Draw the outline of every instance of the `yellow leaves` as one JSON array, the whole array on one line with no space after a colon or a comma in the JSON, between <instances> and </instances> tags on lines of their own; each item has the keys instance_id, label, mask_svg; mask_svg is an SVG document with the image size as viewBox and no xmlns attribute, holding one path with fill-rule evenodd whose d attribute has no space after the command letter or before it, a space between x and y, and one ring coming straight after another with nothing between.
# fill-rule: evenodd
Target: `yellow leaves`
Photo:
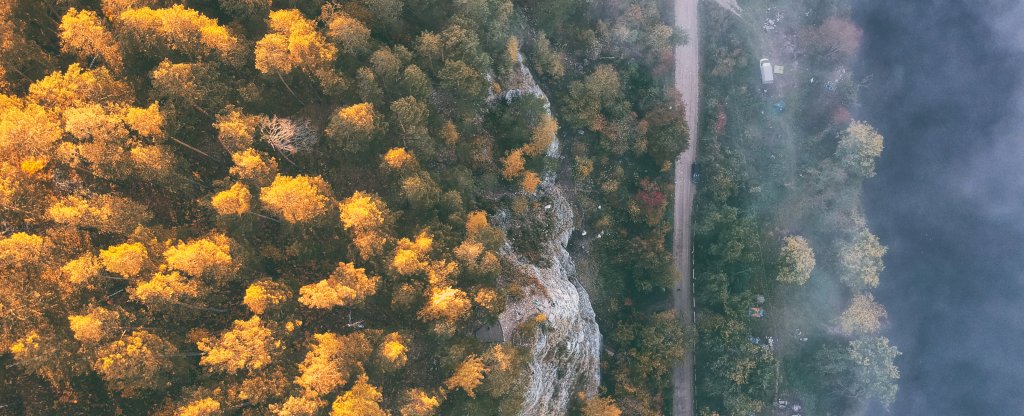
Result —
<instances>
[{"instance_id":1,"label":"yellow leaves","mask_svg":"<svg viewBox=\"0 0 1024 416\"><path fill-rule=\"evenodd\" d=\"M100 307L96 307L91 309L89 313L85 315L73 315L68 317L70 328L74 335L75 339L81 342L91 344L101 341L106 335L112 333L118 326L119 313Z\"/></svg>"},{"instance_id":2,"label":"yellow leaves","mask_svg":"<svg viewBox=\"0 0 1024 416\"><path fill-rule=\"evenodd\" d=\"M214 125L218 132L218 139L229 152L239 152L247 149L252 145L253 140L259 120L259 116L248 115L236 110L231 110L227 114L217 115ZM248 151L253 152L250 148Z\"/></svg>"},{"instance_id":3,"label":"yellow leaves","mask_svg":"<svg viewBox=\"0 0 1024 416\"><path fill-rule=\"evenodd\" d=\"M99 104L90 104L82 106L69 108L64 111L65 130L77 139L91 139L96 142L110 143L115 146L126 144L129 132L123 124L122 118L116 113L110 112Z\"/></svg>"},{"instance_id":4,"label":"yellow leaves","mask_svg":"<svg viewBox=\"0 0 1024 416\"><path fill-rule=\"evenodd\" d=\"M31 158L23 160L20 164L20 169L25 175L31 176L40 171L47 165L48 159L44 157L40 157L38 158Z\"/></svg>"},{"instance_id":5,"label":"yellow leaves","mask_svg":"<svg viewBox=\"0 0 1024 416\"><path fill-rule=\"evenodd\" d=\"M432 396L420 389L409 389L406 394L405 405L401 406L400 413L403 416L433 416L440 405L440 401L437 396Z\"/></svg>"},{"instance_id":6,"label":"yellow leaves","mask_svg":"<svg viewBox=\"0 0 1024 416\"><path fill-rule=\"evenodd\" d=\"M371 131L374 127L374 108L372 104L368 103L360 103L340 109L337 114L338 119L342 121L347 126L356 131L367 132Z\"/></svg>"},{"instance_id":7,"label":"yellow leaves","mask_svg":"<svg viewBox=\"0 0 1024 416\"><path fill-rule=\"evenodd\" d=\"M160 107L158 101L145 108L130 107L125 111L124 118L124 122L133 130L143 137L154 138L162 138L164 134L165 119L160 111Z\"/></svg>"},{"instance_id":8,"label":"yellow leaves","mask_svg":"<svg viewBox=\"0 0 1024 416\"><path fill-rule=\"evenodd\" d=\"M97 276L103 267L98 257L90 253L87 253L69 262L62 267L61 271L68 281L73 284L78 285L86 282Z\"/></svg>"},{"instance_id":9,"label":"yellow leaves","mask_svg":"<svg viewBox=\"0 0 1024 416\"><path fill-rule=\"evenodd\" d=\"M150 46L163 46L199 57L209 56L215 50L220 57L230 62L237 62L239 51L239 40L229 33L226 28L218 25L216 20L205 16L196 11L179 4L168 8L154 9L147 7L125 10L120 13L116 21L131 35Z\"/></svg>"},{"instance_id":10,"label":"yellow leaves","mask_svg":"<svg viewBox=\"0 0 1024 416\"><path fill-rule=\"evenodd\" d=\"M403 148L392 148L383 156L384 165L391 169L398 170L409 165L415 161L413 156Z\"/></svg>"},{"instance_id":11,"label":"yellow leaves","mask_svg":"<svg viewBox=\"0 0 1024 416\"><path fill-rule=\"evenodd\" d=\"M149 253L145 246L141 243L136 242L134 243L126 243L113 246L101 251L99 256L104 266L107 270L125 277L133 277L139 274L143 268L149 263Z\"/></svg>"},{"instance_id":12,"label":"yellow leaves","mask_svg":"<svg viewBox=\"0 0 1024 416\"><path fill-rule=\"evenodd\" d=\"M0 160L10 161L16 164L24 160L48 156L53 146L60 138L62 134L58 119L36 103L27 103L20 100L9 99L0 101Z\"/></svg>"},{"instance_id":13,"label":"yellow leaves","mask_svg":"<svg viewBox=\"0 0 1024 416\"><path fill-rule=\"evenodd\" d=\"M393 269L403 276L407 276L427 269L428 263L426 257L432 247L433 239L426 231L422 231L413 241L407 238L403 238L398 241L396 250L391 265Z\"/></svg>"},{"instance_id":14,"label":"yellow leaves","mask_svg":"<svg viewBox=\"0 0 1024 416\"><path fill-rule=\"evenodd\" d=\"M119 340L100 348L97 352L98 358L93 362L93 367L109 387L129 395L138 390L157 387L161 385L165 374L173 365L169 357L178 352L172 344L144 330L137 330Z\"/></svg>"},{"instance_id":15,"label":"yellow leaves","mask_svg":"<svg viewBox=\"0 0 1024 416\"><path fill-rule=\"evenodd\" d=\"M461 363L454 373L445 383L446 387L450 389L460 388L464 390L470 398L475 398L475 390L482 382L486 368L482 359L476 355L470 355Z\"/></svg>"},{"instance_id":16,"label":"yellow leaves","mask_svg":"<svg viewBox=\"0 0 1024 416\"><path fill-rule=\"evenodd\" d=\"M89 104L104 103L126 103L131 101L132 95L130 87L123 82L116 80L106 68L101 68L83 71L80 65L76 63L70 65L64 73L55 72L32 84L29 88L28 100L61 112L68 107L81 107Z\"/></svg>"},{"instance_id":17,"label":"yellow leaves","mask_svg":"<svg viewBox=\"0 0 1024 416\"><path fill-rule=\"evenodd\" d=\"M284 303L291 297L291 292L284 284L268 280L262 280L252 284L246 289L243 303L248 306L253 313L260 315L272 308ZM295 327L290 321L286 326Z\"/></svg>"},{"instance_id":18,"label":"yellow leaves","mask_svg":"<svg viewBox=\"0 0 1024 416\"><path fill-rule=\"evenodd\" d=\"M113 70L120 71L123 65L122 53L112 35L104 23L95 12L87 10L79 10L72 8L62 17L59 28L59 35L63 52L75 53L86 60L99 55Z\"/></svg>"},{"instance_id":19,"label":"yellow leaves","mask_svg":"<svg viewBox=\"0 0 1024 416\"><path fill-rule=\"evenodd\" d=\"M583 416L620 416L622 413L613 399L605 397L595 397L597 396L588 398L585 402L582 410Z\"/></svg>"},{"instance_id":20,"label":"yellow leaves","mask_svg":"<svg viewBox=\"0 0 1024 416\"><path fill-rule=\"evenodd\" d=\"M21 267L39 264L48 256L52 248L52 243L47 238L36 235L18 232L0 240L0 267Z\"/></svg>"},{"instance_id":21,"label":"yellow leaves","mask_svg":"<svg viewBox=\"0 0 1024 416\"><path fill-rule=\"evenodd\" d=\"M339 206L340 216L341 221L346 230L353 230L357 232L377 230L383 226L386 220L387 208L383 201L375 195L357 191L350 197L341 202Z\"/></svg>"},{"instance_id":22,"label":"yellow leaves","mask_svg":"<svg viewBox=\"0 0 1024 416\"><path fill-rule=\"evenodd\" d=\"M512 151L502 160L503 164L502 177L510 181L522 175L525 167L525 160L523 156L523 149L517 149Z\"/></svg>"},{"instance_id":23,"label":"yellow leaves","mask_svg":"<svg viewBox=\"0 0 1024 416\"><path fill-rule=\"evenodd\" d=\"M353 263L343 263L339 264L330 277L313 284L303 286L300 290L299 302L308 307L322 309L328 309L335 306L350 306L360 303L367 297L376 293L380 278L375 276L368 276L363 268L356 268Z\"/></svg>"},{"instance_id":24,"label":"yellow leaves","mask_svg":"<svg viewBox=\"0 0 1024 416\"><path fill-rule=\"evenodd\" d=\"M320 409L324 406L324 402L320 399L316 397L311 397L291 396L282 404L274 404L270 405L270 412L278 416L314 416L319 414Z\"/></svg>"},{"instance_id":25,"label":"yellow leaves","mask_svg":"<svg viewBox=\"0 0 1024 416\"><path fill-rule=\"evenodd\" d=\"M332 406L331 416L386 416L389 414L381 408L379 403L382 401L383 397L379 390L368 382L368 378L365 374L361 374L353 385L351 389L336 399Z\"/></svg>"},{"instance_id":26,"label":"yellow leaves","mask_svg":"<svg viewBox=\"0 0 1024 416\"><path fill-rule=\"evenodd\" d=\"M887 313L882 305L876 302L871 294L855 294L850 305L838 318L839 331L847 335L858 335L875 333L881 329L883 321L887 318Z\"/></svg>"},{"instance_id":27,"label":"yellow leaves","mask_svg":"<svg viewBox=\"0 0 1024 416\"><path fill-rule=\"evenodd\" d=\"M407 362L407 346L405 345L406 341L402 338L400 334L396 332L392 332L386 336L380 350L380 354L388 364L395 368L404 366Z\"/></svg>"},{"instance_id":28,"label":"yellow leaves","mask_svg":"<svg viewBox=\"0 0 1024 416\"><path fill-rule=\"evenodd\" d=\"M11 345L10 350L17 360L25 360L22 357L28 356L40 348L40 336L37 331L33 330L23 337L19 339Z\"/></svg>"},{"instance_id":29,"label":"yellow leaves","mask_svg":"<svg viewBox=\"0 0 1024 416\"><path fill-rule=\"evenodd\" d=\"M330 16L327 26L327 36L345 53L352 53L362 51L368 46L371 32L363 23L343 12L335 12Z\"/></svg>"},{"instance_id":30,"label":"yellow leaves","mask_svg":"<svg viewBox=\"0 0 1024 416\"><path fill-rule=\"evenodd\" d=\"M213 416L222 414L220 402L211 398L205 398L192 402L178 409L175 416Z\"/></svg>"},{"instance_id":31,"label":"yellow leaves","mask_svg":"<svg viewBox=\"0 0 1024 416\"><path fill-rule=\"evenodd\" d=\"M459 289L451 287L431 287L429 294L429 299L425 306L419 311L418 316L420 320L427 322L434 322L438 331L444 333L449 333L454 330L458 321L466 317L471 307L471 303L467 294L463 291Z\"/></svg>"},{"instance_id":32,"label":"yellow leaves","mask_svg":"<svg viewBox=\"0 0 1024 416\"><path fill-rule=\"evenodd\" d=\"M320 176L312 177L300 175L294 177L277 175L270 186L262 188L260 198L263 206L289 223L295 223L309 221L326 213L330 190L326 182Z\"/></svg>"},{"instance_id":33,"label":"yellow leaves","mask_svg":"<svg viewBox=\"0 0 1024 416\"><path fill-rule=\"evenodd\" d=\"M245 321L235 320L231 329L223 334L213 343L206 340L197 342L198 349L206 354L200 359L200 364L207 366L216 371L223 371L234 374L243 369L256 370L271 363L273 359L272 355L280 349L280 343L273 338L271 330L263 325L260 316L254 316Z\"/></svg>"},{"instance_id":34,"label":"yellow leaves","mask_svg":"<svg viewBox=\"0 0 1024 416\"><path fill-rule=\"evenodd\" d=\"M154 274L150 280L138 283L134 288L130 290L132 298L146 304L161 302L177 302L186 297L196 297L199 295L197 282L186 278L176 271L172 271L167 273L159 272Z\"/></svg>"},{"instance_id":35,"label":"yellow leaves","mask_svg":"<svg viewBox=\"0 0 1024 416\"><path fill-rule=\"evenodd\" d=\"M167 248L163 254L169 267L198 277L206 273L217 275L222 275L232 272L234 268L231 255L231 240L223 234L213 234L208 237L187 242L179 242L174 246Z\"/></svg>"},{"instance_id":36,"label":"yellow leaves","mask_svg":"<svg viewBox=\"0 0 1024 416\"><path fill-rule=\"evenodd\" d=\"M322 396L330 393L347 382L351 376L369 356L372 349L366 337L361 332L342 336L332 333L314 334L316 344L307 354L304 360L299 366L300 374L294 382L306 390L308 395Z\"/></svg>"},{"instance_id":37,"label":"yellow leaves","mask_svg":"<svg viewBox=\"0 0 1024 416\"><path fill-rule=\"evenodd\" d=\"M270 13L269 18L270 33L256 43L256 68L263 74L286 74L297 68L309 72L328 65L335 59L337 49L326 41L323 36L318 33L313 22L305 18L300 11L292 9L274 11Z\"/></svg>"},{"instance_id":38,"label":"yellow leaves","mask_svg":"<svg viewBox=\"0 0 1024 416\"><path fill-rule=\"evenodd\" d=\"M250 210L251 193L248 188L240 183L236 183L230 188L216 194L212 197L211 204L219 215L242 215Z\"/></svg>"},{"instance_id":39,"label":"yellow leaves","mask_svg":"<svg viewBox=\"0 0 1024 416\"><path fill-rule=\"evenodd\" d=\"M531 137L531 141L526 145L523 148L528 155L536 157L545 154L552 143L555 139L557 133L558 127L557 121L548 114L543 114L541 119L537 126L534 127Z\"/></svg>"},{"instance_id":40,"label":"yellow leaves","mask_svg":"<svg viewBox=\"0 0 1024 416\"><path fill-rule=\"evenodd\" d=\"M48 217L57 223L97 229L103 232L125 234L132 232L136 227L150 220L152 216L144 206L130 199L114 195L105 194L101 195L81 197L72 195L61 199L52 204L47 211Z\"/></svg>"},{"instance_id":41,"label":"yellow leaves","mask_svg":"<svg viewBox=\"0 0 1024 416\"><path fill-rule=\"evenodd\" d=\"M482 307L492 313L497 313L501 312L501 304L498 293L494 289L488 288L481 288L476 293L474 297L474 302Z\"/></svg>"},{"instance_id":42,"label":"yellow leaves","mask_svg":"<svg viewBox=\"0 0 1024 416\"><path fill-rule=\"evenodd\" d=\"M541 180L537 174L530 171L524 173L521 183L521 188L524 192L529 193L534 193L536 189L541 182Z\"/></svg>"},{"instance_id":43,"label":"yellow leaves","mask_svg":"<svg viewBox=\"0 0 1024 416\"><path fill-rule=\"evenodd\" d=\"M278 166L276 160L272 157L267 156L253 149L248 149L231 154L234 165L228 170L231 175L236 177L244 182L257 186L264 186L271 183L278 171Z\"/></svg>"}]
</instances>

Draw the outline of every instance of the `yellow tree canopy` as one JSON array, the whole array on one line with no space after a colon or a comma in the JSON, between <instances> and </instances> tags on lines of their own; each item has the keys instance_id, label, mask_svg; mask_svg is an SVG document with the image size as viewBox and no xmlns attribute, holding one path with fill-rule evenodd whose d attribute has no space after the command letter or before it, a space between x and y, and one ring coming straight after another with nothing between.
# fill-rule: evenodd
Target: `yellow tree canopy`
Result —
<instances>
[{"instance_id":1,"label":"yellow tree canopy","mask_svg":"<svg viewBox=\"0 0 1024 416\"><path fill-rule=\"evenodd\" d=\"M289 223L295 223L309 221L326 213L331 192L328 184L319 176L313 177L301 175L295 176L289 176L277 175L271 185L261 189L260 200L263 206Z\"/></svg>"},{"instance_id":2,"label":"yellow tree canopy","mask_svg":"<svg viewBox=\"0 0 1024 416\"><path fill-rule=\"evenodd\" d=\"M839 328L840 332L847 335L859 335L875 333L880 330L887 316L887 312L882 305L875 301L873 296L869 293L863 293L854 295L850 305L840 316L838 320Z\"/></svg>"},{"instance_id":3,"label":"yellow tree canopy","mask_svg":"<svg viewBox=\"0 0 1024 416\"><path fill-rule=\"evenodd\" d=\"M38 104L18 99L13 99L3 96L0 100L0 160L9 162L16 165L26 160L44 156L50 153L62 134L61 128L58 119Z\"/></svg>"},{"instance_id":4,"label":"yellow tree canopy","mask_svg":"<svg viewBox=\"0 0 1024 416\"><path fill-rule=\"evenodd\" d=\"M160 110L159 102L153 102L149 106L144 108L134 107L128 107L124 109L123 118L124 122L134 131L141 136L154 139L161 139L165 134L164 130L165 124L165 120Z\"/></svg>"},{"instance_id":5,"label":"yellow tree canopy","mask_svg":"<svg viewBox=\"0 0 1024 416\"><path fill-rule=\"evenodd\" d=\"M61 272L67 281L75 285L79 285L87 282L98 276L99 272L103 269L103 265L99 257L91 253L86 253L70 261L61 268Z\"/></svg>"},{"instance_id":6,"label":"yellow tree canopy","mask_svg":"<svg viewBox=\"0 0 1024 416\"><path fill-rule=\"evenodd\" d=\"M324 401L317 397L297 396L291 396L283 404L273 404L269 406L270 410L274 415L281 416L314 416L318 415L320 410L324 405Z\"/></svg>"},{"instance_id":7,"label":"yellow tree canopy","mask_svg":"<svg viewBox=\"0 0 1024 416\"><path fill-rule=\"evenodd\" d=\"M78 107L98 103L127 103L132 101L132 91L126 83L115 79L107 68L102 67L91 70L83 70L79 64L75 63L68 66L67 70L62 73L57 71L32 84L29 88L29 100L62 113L64 109L71 107Z\"/></svg>"},{"instance_id":8,"label":"yellow tree canopy","mask_svg":"<svg viewBox=\"0 0 1024 416\"><path fill-rule=\"evenodd\" d=\"M167 264L170 268L182 271L196 277L206 274L221 276L231 273L236 269L231 256L232 241L226 235L217 233L204 238L196 239L185 242L180 241L175 245L166 249L163 254Z\"/></svg>"},{"instance_id":9,"label":"yellow tree canopy","mask_svg":"<svg viewBox=\"0 0 1024 416\"><path fill-rule=\"evenodd\" d=\"M72 315L68 317L70 328L78 341L88 344L94 344L101 341L114 334L120 329L119 318L120 320L120 313L101 307L92 307L86 315Z\"/></svg>"},{"instance_id":10,"label":"yellow tree canopy","mask_svg":"<svg viewBox=\"0 0 1024 416\"><path fill-rule=\"evenodd\" d=\"M451 377L446 380L445 384L447 388L452 389L460 388L466 392L469 397L475 398L475 394L474 390L482 383L486 369L483 361L478 355L470 355L462 362Z\"/></svg>"},{"instance_id":11,"label":"yellow tree canopy","mask_svg":"<svg viewBox=\"0 0 1024 416\"><path fill-rule=\"evenodd\" d=\"M295 9L271 11L269 18L270 33L256 43L256 59L255 66L261 73L278 75L290 73L293 69L299 69L310 73L320 68L330 65L336 57L337 49L324 38L316 29L314 22L304 17L300 11Z\"/></svg>"},{"instance_id":12,"label":"yellow tree canopy","mask_svg":"<svg viewBox=\"0 0 1024 416\"><path fill-rule=\"evenodd\" d=\"M123 67L123 57L120 49L106 25L95 12L87 10L79 10L72 8L62 17L59 28L62 51L73 53L84 59L90 59L95 56L100 56L113 70L120 71Z\"/></svg>"},{"instance_id":13,"label":"yellow tree canopy","mask_svg":"<svg viewBox=\"0 0 1024 416\"><path fill-rule=\"evenodd\" d=\"M274 354L280 349L280 342L273 337L270 329L263 325L261 318L257 315L245 321L235 320L231 329L223 334L216 340L204 340L197 342L198 349L206 354L200 359L200 364L207 366L212 370L236 373L243 369L256 370L272 363Z\"/></svg>"},{"instance_id":14,"label":"yellow tree canopy","mask_svg":"<svg viewBox=\"0 0 1024 416\"><path fill-rule=\"evenodd\" d=\"M167 8L154 9L147 7L123 10L115 21L129 34L144 44L151 47L163 46L197 57L205 57L211 55L211 51L215 51L224 61L237 63L241 53L238 39L229 32L226 27L218 25L217 21L182 5L177 4Z\"/></svg>"},{"instance_id":15,"label":"yellow tree canopy","mask_svg":"<svg viewBox=\"0 0 1024 416\"><path fill-rule=\"evenodd\" d=\"M341 11L334 11L327 20L327 37L344 53L355 53L364 51L369 45L371 31L362 22Z\"/></svg>"},{"instance_id":16,"label":"yellow tree canopy","mask_svg":"<svg viewBox=\"0 0 1024 416\"><path fill-rule=\"evenodd\" d=\"M438 329L442 332L449 332L454 330L457 322L467 316L471 307L471 302L467 294L463 291L459 289L450 287L431 287L429 295L429 299L426 304L420 311L418 315L419 319L428 322L434 321L438 325Z\"/></svg>"},{"instance_id":17,"label":"yellow tree canopy","mask_svg":"<svg viewBox=\"0 0 1024 416\"><path fill-rule=\"evenodd\" d=\"M356 191L353 195L340 203L339 208L340 218L343 225L346 230L352 230L357 233L361 232L378 230L385 225L389 211L383 200L378 196L360 191Z\"/></svg>"},{"instance_id":18,"label":"yellow tree canopy","mask_svg":"<svg viewBox=\"0 0 1024 416\"><path fill-rule=\"evenodd\" d=\"M288 287L282 283L269 280L261 280L252 284L246 289L243 303L248 306L252 312L259 315L285 302L290 298L292 294Z\"/></svg>"},{"instance_id":19,"label":"yellow tree canopy","mask_svg":"<svg viewBox=\"0 0 1024 416\"><path fill-rule=\"evenodd\" d=\"M361 303L366 297L374 295L377 290L380 278L375 276L368 276L364 268L356 268L353 263L341 262L329 278L300 288L300 295L299 302L308 307L323 309L328 309L335 306L350 306Z\"/></svg>"},{"instance_id":20,"label":"yellow tree canopy","mask_svg":"<svg viewBox=\"0 0 1024 416\"><path fill-rule=\"evenodd\" d=\"M254 136L260 120L260 116L248 115L236 110L232 109L225 114L217 114L214 126L218 133L218 138L222 145L230 152L236 152L245 150L252 146Z\"/></svg>"},{"instance_id":21,"label":"yellow tree canopy","mask_svg":"<svg viewBox=\"0 0 1024 416\"><path fill-rule=\"evenodd\" d=\"M583 416L620 416L622 412L618 407L613 399L605 397L595 397L597 396L586 399L582 410Z\"/></svg>"},{"instance_id":22,"label":"yellow tree canopy","mask_svg":"<svg viewBox=\"0 0 1024 416\"><path fill-rule=\"evenodd\" d=\"M403 168L411 166L415 164L415 158L404 148L393 148L386 152L383 158L383 165L388 168L394 170L402 170Z\"/></svg>"},{"instance_id":23,"label":"yellow tree canopy","mask_svg":"<svg viewBox=\"0 0 1024 416\"><path fill-rule=\"evenodd\" d=\"M385 336L379 352L381 358L393 368L403 367L407 362L407 353L408 347L405 345L409 342L403 338L398 332L393 332Z\"/></svg>"},{"instance_id":24,"label":"yellow tree canopy","mask_svg":"<svg viewBox=\"0 0 1024 416\"><path fill-rule=\"evenodd\" d=\"M367 133L372 131L375 125L375 114L373 104L367 103L361 103L339 109L337 113L337 117L343 124L346 128L352 131Z\"/></svg>"},{"instance_id":25,"label":"yellow tree canopy","mask_svg":"<svg viewBox=\"0 0 1024 416\"><path fill-rule=\"evenodd\" d=\"M439 397L430 395L420 389L413 388L407 391L406 394L405 404L401 407L400 412L401 416L432 416L436 414L436 410L440 405Z\"/></svg>"},{"instance_id":26,"label":"yellow tree canopy","mask_svg":"<svg viewBox=\"0 0 1024 416\"><path fill-rule=\"evenodd\" d=\"M521 183L521 187L524 192L533 194L536 190L541 181L540 177L534 172L530 171L526 171L523 175Z\"/></svg>"},{"instance_id":27,"label":"yellow tree canopy","mask_svg":"<svg viewBox=\"0 0 1024 416\"><path fill-rule=\"evenodd\" d=\"M521 148L512 151L502 160L503 164L502 176L507 180L511 181L523 174L525 164L525 160L523 156L524 150Z\"/></svg>"},{"instance_id":28,"label":"yellow tree canopy","mask_svg":"<svg viewBox=\"0 0 1024 416\"><path fill-rule=\"evenodd\" d=\"M359 376L351 389L337 398L332 406L331 416L386 416L389 414L380 407L380 403L383 397L379 389L368 383L368 376L364 373Z\"/></svg>"},{"instance_id":29,"label":"yellow tree canopy","mask_svg":"<svg viewBox=\"0 0 1024 416\"><path fill-rule=\"evenodd\" d=\"M52 249L52 243L48 238L22 232L18 232L0 240L0 267L23 267L33 265L37 265L44 261Z\"/></svg>"},{"instance_id":30,"label":"yellow tree canopy","mask_svg":"<svg viewBox=\"0 0 1024 416\"><path fill-rule=\"evenodd\" d=\"M393 260L391 266L400 274L405 276L426 270L429 265L427 256L433 245L433 239L426 231L422 231L413 241L407 238L403 238L398 241Z\"/></svg>"},{"instance_id":31,"label":"yellow tree canopy","mask_svg":"<svg viewBox=\"0 0 1024 416\"><path fill-rule=\"evenodd\" d=\"M250 203L252 196L248 188L244 185L240 183L235 183L228 189L220 192L214 195L211 200L211 204L219 215L227 216L228 215L241 215L250 211Z\"/></svg>"},{"instance_id":32,"label":"yellow tree canopy","mask_svg":"<svg viewBox=\"0 0 1024 416\"><path fill-rule=\"evenodd\" d=\"M133 288L129 289L132 298L146 304L161 303L172 303L181 301L184 298L193 298L199 296L199 290L198 283L183 276L178 271L171 271L169 272L158 272L153 275L151 279L140 282Z\"/></svg>"},{"instance_id":33,"label":"yellow tree canopy","mask_svg":"<svg viewBox=\"0 0 1024 416\"><path fill-rule=\"evenodd\" d=\"M117 341L100 348L97 353L98 358L93 364L93 368L109 386L125 394L130 395L140 390L155 388L161 386L167 374L173 368L172 356L177 354L177 349L171 344L165 340L144 330L136 330Z\"/></svg>"},{"instance_id":34,"label":"yellow tree canopy","mask_svg":"<svg viewBox=\"0 0 1024 416\"><path fill-rule=\"evenodd\" d=\"M814 252L807 240L800 236L788 236L784 238L783 246L780 253L780 260L779 273L777 278L780 282L801 285L808 281L816 264Z\"/></svg>"},{"instance_id":35,"label":"yellow tree canopy","mask_svg":"<svg viewBox=\"0 0 1024 416\"><path fill-rule=\"evenodd\" d=\"M316 343L299 366L299 374L295 383L302 387L310 394L317 396L323 396L329 394L347 382L369 357L372 351L371 345L363 333L356 333L342 336L334 333L323 333L313 335Z\"/></svg>"},{"instance_id":36,"label":"yellow tree canopy","mask_svg":"<svg viewBox=\"0 0 1024 416\"><path fill-rule=\"evenodd\" d=\"M137 242L116 245L100 251L99 257L105 268L109 271L120 275L124 277L133 277L138 275L149 263L149 253L145 245Z\"/></svg>"},{"instance_id":37,"label":"yellow tree canopy","mask_svg":"<svg viewBox=\"0 0 1024 416\"><path fill-rule=\"evenodd\" d=\"M252 149L246 149L232 154L232 159L233 165L229 171L231 175L246 183L256 186L265 186L270 184L278 173L278 165L276 159Z\"/></svg>"},{"instance_id":38,"label":"yellow tree canopy","mask_svg":"<svg viewBox=\"0 0 1024 416\"><path fill-rule=\"evenodd\" d=\"M96 229L100 231L125 235L129 234L137 227L149 221L153 217L145 206L125 197L109 194L83 196L68 196L58 200L48 208L47 213L49 218L58 223Z\"/></svg>"},{"instance_id":39,"label":"yellow tree canopy","mask_svg":"<svg viewBox=\"0 0 1024 416\"><path fill-rule=\"evenodd\" d=\"M558 127L557 121L548 114L543 114L539 123L534 128L531 135L530 142L524 146L524 150L528 155L536 157L545 154L553 141L557 133Z\"/></svg>"},{"instance_id":40,"label":"yellow tree canopy","mask_svg":"<svg viewBox=\"0 0 1024 416\"><path fill-rule=\"evenodd\" d=\"M176 416L213 416L222 414L220 402L211 398L202 398L204 399L197 400L179 408L176 412Z\"/></svg>"}]
</instances>

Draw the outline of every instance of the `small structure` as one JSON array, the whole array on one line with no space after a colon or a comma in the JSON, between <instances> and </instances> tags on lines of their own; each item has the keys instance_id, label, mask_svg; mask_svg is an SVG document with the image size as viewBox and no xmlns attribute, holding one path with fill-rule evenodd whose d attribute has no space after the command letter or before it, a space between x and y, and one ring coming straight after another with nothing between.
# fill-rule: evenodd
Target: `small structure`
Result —
<instances>
[{"instance_id":1,"label":"small structure","mask_svg":"<svg viewBox=\"0 0 1024 416\"><path fill-rule=\"evenodd\" d=\"M752 307L750 308L749 309L749 316L755 318L760 318L764 317L765 312L763 308L759 307Z\"/></svg>"},{"instance_id":2,"label":"small structure","mask_svg":"<svg viewBox=\"0 0 1024 416\"><path fill-rule=\"evenodd\" d=\"M774 73L772 65L768 59L760 59L760 68L762 83L766 85L774 83Z\"/></svg>"},{"instance_id":3,"label":"small structure","mask_svg":"<svg viewBox=\"0 0 1024 416\"><path fill-rule=\"evenodd\" d=\"M774 66L774 74L783 75L784 73L784 66L780 65L776 65L778 66Z\"/></svg>"},{"instance_id":4,"label":"small structure","mask_svg":"<svg viewBox=\"0 0 1024 416\"><path fill-rule=\"evenodd\" d=\"M500 321L490 325L485 325L474 331L474 335L479 341L487 343L501 343L506 341L502 326Z\"/></svg>"}]
</instances>

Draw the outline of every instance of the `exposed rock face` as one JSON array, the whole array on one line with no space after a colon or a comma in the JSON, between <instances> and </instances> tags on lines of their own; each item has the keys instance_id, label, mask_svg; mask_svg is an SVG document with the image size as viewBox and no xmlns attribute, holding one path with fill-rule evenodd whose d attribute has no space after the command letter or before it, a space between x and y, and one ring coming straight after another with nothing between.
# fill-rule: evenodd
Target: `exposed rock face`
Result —
<instances>
[{"instance_id":1,"label":"exposed rock face","mask_svg":"<svg viewBox=\"0 0 1024 416\"><path fill-rule=\"evenodd\" d=\"M545 257L551 260L548 268L532 264L515 253L507 242L501 253L504 258L518 274L528 276L522 297L509 302L506 309L499 318L507 339L517 339L519 344L530 348L529 373L520 415L531 416L564 415L573 394L581 391L589 395L596 395L600 376L600 350L601 336L588 295L576 279L575 265L566 248L573 229L573 210L555 181L555 172L545 172L542 190L551 201L551 213L554 220L553 232L544 244ZM504 97L509 100L512 94L532 94L547 99L524 64L520 55L520 87ZM541 312L546 318L531 336L524 341L519 338L529 333L514 334L526 321L533 321ZM559 144L556 137L546 155L559 158Z\"/></svg>"},{"instance_id":2,"label":"exposed rock face","mask_svg":"<svg viewBox=\"0 0 1024 416\"><path fill-rule=\"evenodd\" d=\"M540 312L547 318L537 329L530 344L530 378L527 385L521 415L561 415L565 413L572 395L579 391L592 395L596 394L600 373L599 365L601 336L588 295L575 278L576 272L573 262L565 247L572 232L573 210L556 185L551 185L546 191L551 200L555 225L552 239L545 244L552 266L544 268L531 264L514 254L508 243L501 252L506 260L521 272L533 278L533 285L525 288L525 297L509 303L499 319L506 332L515 331L525 321L532 320Z\"/></svg>"}]
</instances>

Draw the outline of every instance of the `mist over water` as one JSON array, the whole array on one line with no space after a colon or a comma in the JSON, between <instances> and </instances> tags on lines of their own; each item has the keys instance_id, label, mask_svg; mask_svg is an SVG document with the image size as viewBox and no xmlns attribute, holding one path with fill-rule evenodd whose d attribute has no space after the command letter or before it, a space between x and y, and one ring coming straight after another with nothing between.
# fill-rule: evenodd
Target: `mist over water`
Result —
<instances>
[{"instance_id":1,"label":"mist over water","mask_svg":"<svg viewBox=\"0 0 1024 416\"><path fill-rule=\"evenodd\" d=\"M901 389L892 413L896 415L1024 415L1024 8L1019 1L893 0L862 0L856 7L856 16L865 31L859 74L872 76L872 82L862 93L862 106L857 117L873 123L886 138L886 147L877 167L878 176L866 183L866 211L871 227L889 249L878 297L890 312L888 335L903 352L898 362L902 372Z\"/></svg>"}]
</instances>

